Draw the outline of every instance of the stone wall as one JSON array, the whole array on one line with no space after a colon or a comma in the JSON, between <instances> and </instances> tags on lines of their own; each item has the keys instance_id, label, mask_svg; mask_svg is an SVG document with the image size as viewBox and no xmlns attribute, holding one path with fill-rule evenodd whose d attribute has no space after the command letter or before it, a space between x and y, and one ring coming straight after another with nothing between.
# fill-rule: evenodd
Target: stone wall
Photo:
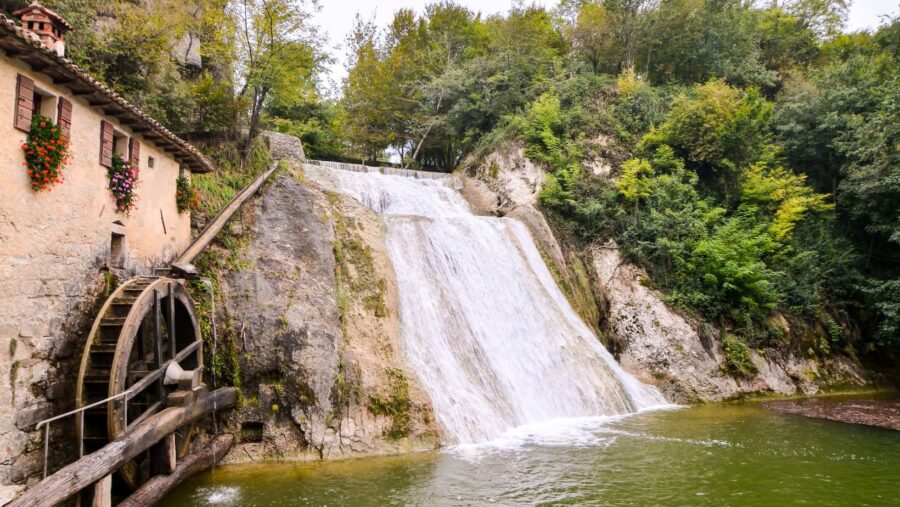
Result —
<instances>
[{"instance_id":1,"label":"stone wall","mask_svg":"<svg viewBox=\"0 0 900 507\"><path fill-rule=\"evenodd\" d=\"M141 181L138 206L129 216L118 214L107 186L106 169L99 164L100 123L104 118L126 135L133 135L130 129L107 117L18 61L0 55L0 155L0 370L4 373L0 383L0 485L21 484L36 480L42 468L42 443L33 426L40 420L74 407L74 381L88 325L107 288L107 267L120 275L147 274L185 248L190 242L190 216L177 213L174 195L179 165L173 157L141 138ZM73 104L71 147L73 159L64 172L65 181L48 192L32 192L23 164L22 146L27 134L13 128L16 76L19 72L34 79L36 87L56 96L65 95ZM120 262L109 263L112 232L124 234L125 253ZM53 459L66 458L64 449L56 449L63 436L56 432L51 439ZM71 430L72 420L57 424L59 432ZM155 168L148 168L148 157L155 158ZM55 99L50 109L55 117Z\"/></svg>"}]
</instances>

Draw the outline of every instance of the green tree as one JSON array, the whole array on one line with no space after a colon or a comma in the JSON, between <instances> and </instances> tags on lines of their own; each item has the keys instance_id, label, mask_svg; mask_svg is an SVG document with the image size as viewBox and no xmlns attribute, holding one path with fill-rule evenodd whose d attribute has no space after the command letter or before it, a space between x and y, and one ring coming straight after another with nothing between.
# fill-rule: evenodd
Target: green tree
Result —
<instances>
[{"instance_id":1,"label":"green tree","mask_svg":"<svg viewBox=\"0 0 900 507\"><path fill-rule=\"evenodd\" d=\"M246 154L257 135L262 112L271 94L289 95L301 100L303 96L315 93L315 76L325 59L319 49L320 44L317 33L310 20L316 5L313 0L238 0L232 7L237 23L239 41L237 45L238 66L241 86L237 94L239 100L246 99L249 104L247 123L248 135L244 150Z\"/></svg>"},{"instance_id":2,"label":"green tree","mask_svg":"<svg viewBox=\"0 0 900 507\"><path fill-rule=\"evenodd\" d=\"M726 192L733 193L736 187L736 179L741 168L761 158L766 153L771 105L754 89L743 91L727 85L721 81L713 81L694 88L690 93L679 96L673 103L673 107L665 122L645 137L641 144L646 149L653 150L662 143L674 148L676 152L690 162L701 177L710 181L715 180Z\"/></svg>"},{"instance_id":3,"label":"green tree","mask_svg":"<svg viewBox=\"0 0 900 507\"><path fill-rule=\"evenodd\" d=\"M619 59L614 60L616 41L612 17L604 6L594 3L587 3L579 9L574 23L567 27L566 33L570 40L574 50L591 68L594 73L598 73L602 70L611 71L619 64Z\"/></svg>"}]
</instances>

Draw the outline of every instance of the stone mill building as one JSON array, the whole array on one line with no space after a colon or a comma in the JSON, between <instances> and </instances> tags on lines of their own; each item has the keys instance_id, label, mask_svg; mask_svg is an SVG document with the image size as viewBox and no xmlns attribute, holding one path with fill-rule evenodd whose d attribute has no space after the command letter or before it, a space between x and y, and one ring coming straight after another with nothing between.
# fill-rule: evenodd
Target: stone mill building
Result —
<instances>
[{"instance_id":1,"label":"stone mill building","mask_svg":"<svg viewBox=\"0 0 900 507\"><path fill-rule=\"evenodd\" d=\"M72 408L74 381L84 337L83 329L106 292L109 277L150 274L182 252L191 242L190 214L176 209L176 179L181 175L212 170L210 163L193 147L76 66L65 57L65 35L72 28L63 18L35 2L15 13L18 21L0 16L0 236L0 404L0 506L19 488L40 478L43 458L42 440L34 425L39 421ZM46 190L34 190L26 167L24 144L28 141L34 115L45 117L68 138L70 159L63 171L63 181ZM115 158L128 161L140 172L136 208L127 213L118 212L107 173Z\"/></svg>"}]
</instances>

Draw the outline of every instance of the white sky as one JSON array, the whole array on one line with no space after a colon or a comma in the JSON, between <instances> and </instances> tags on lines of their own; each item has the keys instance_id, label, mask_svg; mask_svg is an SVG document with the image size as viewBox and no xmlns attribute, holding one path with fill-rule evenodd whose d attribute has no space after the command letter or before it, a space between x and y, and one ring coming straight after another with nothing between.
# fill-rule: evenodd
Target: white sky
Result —
<instances>
[{"instance_id":1,"label":"white sky","mask_svg":"<svg viewBox=\"0 0 900 507\"><path fill-rule=\"evenodd\" d=\"M433 0L320 0L321 8L313 20L328 36L332 56L337 60L330 68L330 75L332 80L339 83L346 74L343 61L344 55L343 43L346 35L352 28L354 17L357 12L361 13L365 19L370 19L374 13L376 24L380 27L386 26L392 18L395 11L404 7L410 7L420 14L425 6ZM879 16L889 14L898 15L898 0L854 0L848 16L848 29L853 30L862 30L876 27L879 23ZM471 10L487 15L507 11L515 0L455 0L460 4L467 6ZM550 8L558 4L558 0L526 0L526 4L535 3Z\"/></svg>"}]
</instances>

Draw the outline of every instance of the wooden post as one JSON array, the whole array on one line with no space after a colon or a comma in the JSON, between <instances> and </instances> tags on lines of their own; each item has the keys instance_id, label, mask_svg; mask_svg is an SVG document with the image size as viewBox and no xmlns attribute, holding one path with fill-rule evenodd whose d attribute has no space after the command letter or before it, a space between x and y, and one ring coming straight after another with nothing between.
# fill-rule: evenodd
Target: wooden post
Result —
<instances>
[{"instance_id":1,"label":"wooden post","mask_svg":"<svg viewBox=\"0 0 900 507\"><path fill-rule=\"evenodd\" d=\"M107 475L94 485L94 492L93 496L92 507L112 507L112 496L111 492L112 486L112 475Z\"/></svg>"},{"instance_id":2,"label":"wooden post","mask_svg":"<svg viewBox=\"0 0 900 507\"><path fill-rule=\"evenodd\" d=\"M169 286L168 321L169 347L170 346L169 354L170 358L174 358L178 352L176 344L176 333L175 329L176 325L175 320L175 287L173 281Z\"/></svg>"},{"instance_id":3,"label":"wooden post","mask_svg":"<svg viewBox=\"0 0 900 507\"><path fill-rule=\"evenodd\" d=\"M166 474L170 474L175 470L176 464L176 443L175 434L171 433L158 443L151 448L150 460L150 469L151 475Z\"/></svg>"},{"instance_id":4,"label":"wooden post","mask_svg":"<svg viewBox=\"0 0 900 507\"><path fill-rule=\"evenodd\" d=\"M162 350L162 340L161 333L162 319L161 298L158 290L154 288L154 302L153 307L154 317L153 326L155 354L156 358L155 369L160 369L163 363ZM157 381L157 392L159 400L164 400L164 393L163 376Z\"/></svg>"}]
</instances>

